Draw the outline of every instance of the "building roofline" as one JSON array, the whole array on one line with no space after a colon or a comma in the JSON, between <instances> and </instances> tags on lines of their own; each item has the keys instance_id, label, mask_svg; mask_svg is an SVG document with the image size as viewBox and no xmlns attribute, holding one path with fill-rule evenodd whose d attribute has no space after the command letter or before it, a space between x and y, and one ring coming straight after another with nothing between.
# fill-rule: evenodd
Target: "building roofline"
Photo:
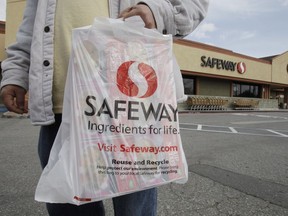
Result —
<instances>
[{"instance_id":1,"label":"building roofline","mask_svg":"<svg viewBox=\"0 0 288 216\"><path fill-rule=\"evenodd\" d=\"M272 59L272 61L275 59L287 54L288 52L288 51L286 51L278 55L275 55Z\"/></svg>"},{"instance_id":2,"label":"building roofline","mask_svg":"<svg viewBox=\"0 0 288 216\"><path fill-rule=\"evenodd\" d=\"M246 59L254 61L268 64L272 64L272 62L268 60L264 59L257 58L241 54L233 52L233 51L226 49L210 45L202 43L189 40L185 39L177 39L173 41L175 42L173 43L177 44L192 47L202 49L209 51L217 52L219 53L237 57Z\"/></svg>"}]
</instances>

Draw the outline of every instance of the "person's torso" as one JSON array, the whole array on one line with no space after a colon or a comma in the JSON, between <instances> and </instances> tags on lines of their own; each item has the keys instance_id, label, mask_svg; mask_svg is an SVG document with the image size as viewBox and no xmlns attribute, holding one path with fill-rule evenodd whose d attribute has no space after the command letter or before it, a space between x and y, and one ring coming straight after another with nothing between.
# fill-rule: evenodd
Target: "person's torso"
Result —
<instances>
[{"instance_id":1,"label":"person's torso","mask_svg":"<svg viewBox=\"0 0 288 216\"><path fill-rule=\"evenodd\" d=\"M54 113L62 113L62 107L64 92L66 78L69 60L71 44L71 39L72 29L85 26L92 24L95 17L108 17L109 13L108 0L97 1L93 0L77 1L79 0L63 0L57 1L56 8L55 20L54 35L54 64L53 87L52 97L53 103L53 109Z\"/></svg>"}]
</instances>

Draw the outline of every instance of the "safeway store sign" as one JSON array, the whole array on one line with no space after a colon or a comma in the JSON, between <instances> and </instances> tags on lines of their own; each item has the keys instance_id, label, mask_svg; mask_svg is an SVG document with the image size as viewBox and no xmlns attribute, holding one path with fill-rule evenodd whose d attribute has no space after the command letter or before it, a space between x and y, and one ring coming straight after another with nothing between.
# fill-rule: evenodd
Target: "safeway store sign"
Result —
<instances>
[{"instance_id":1,"label":"safeway store sign","mask_svg":"<svg viewBox=\"0 0 288 216\"><path fill-rule=\"evenodd\" d=\"M238 73L243 74L246 72L247 68L246 69L246 64L243 62L234 62L226 60L215 58L208 57L206 56L202 56L201 59L201 65L202 67L206 67L215 68L219 70L233 71L233 72L237 70Z\"/></svg>"}]
</instances>

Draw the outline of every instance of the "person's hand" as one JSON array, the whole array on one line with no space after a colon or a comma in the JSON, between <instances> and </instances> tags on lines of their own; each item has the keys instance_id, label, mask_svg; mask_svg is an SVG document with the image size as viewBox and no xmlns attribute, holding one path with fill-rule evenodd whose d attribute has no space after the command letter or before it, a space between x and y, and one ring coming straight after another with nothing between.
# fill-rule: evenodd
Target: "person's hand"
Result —
<instances>
[{"instance_id":1,"label":"person's hand","mask_svg":"<svg viewBox=\"0 0 288 216\"><path fill-rule=\"evenodd\" d=\"M25 108L25 98L26 90L23 88L19 86L15 85L5 85L1 90L1 94L2 100L7 109L10 111L20 114L26 113L27 111Z\"/></svg>"},{"instance_id":2,"label":"person's hand","mask_svg":"<svg viewBox=\"0 0 288 216\"><path fill-rule=\"evenodd\" d=\"M156 22L155 20L152 12L148 6L144 4L137 4L137 5L130 7L124 10L120 13L119 18L123 18L124 21L127 18L134 16L140 16L144 22L145 23L145 27L151 29L156 28Z\"/></svg>"}]
</instances>

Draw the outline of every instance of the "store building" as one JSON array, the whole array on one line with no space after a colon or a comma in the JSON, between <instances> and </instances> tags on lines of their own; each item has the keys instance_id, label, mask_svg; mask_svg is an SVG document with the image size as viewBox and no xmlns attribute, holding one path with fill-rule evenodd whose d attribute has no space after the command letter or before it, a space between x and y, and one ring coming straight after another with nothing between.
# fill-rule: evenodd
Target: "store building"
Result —
<instances>
[{"instance_id":1,"label":"store building","mask_svg":"<svg viewBox=\"0 0 288 216\"><path fill-rule=\"evenodd\" d=\"M2 76L1 75L2 70L1 67L1 62L6 58L5 49L5 23L4 21L0 21L0 80Z\"/></svg>"},{"instance_id":2,"label":"store building","mask_svg":"<svg viewBox=\"0 0 288 216\"><path fill-rule=\"evenodd\" d=\"M6 56L5 53L5 21L0 21L0 61L2 61L5 57Z\"/></svg>"},{"instance_id":3,"label":"store building","mask_svg":"<svg viewBox=\"0 0 288 216\"><path fill-rule=\"evenodd\" d=\"M4 21L0 21L0 81L2 78L2 69L1 65L2 61L6 58L5 49L5 23ZM2 100L0 97L0 104L2 104ZM0 110L1 112L1 108L0 106Z\"/></svg>"},{"instance_id":4,"label":"store building","mask_svg":"<svg viewBox=\"0 0 288 216\"><path fill-rule=\"evenodd\" d=\"M236 53L232 51L204 44L186 40L178 40L174 42L174 51L182 72L184 81L185 93L191 97L194 96L221 97L229 101L226 108L231 109L235 100L244 98L253 100L258 102L256 109L271 109L286 108L288 99L288 51L282 54L277 56L268 57L260 59L251 57Z\"/></svg>"}]
</instances>

